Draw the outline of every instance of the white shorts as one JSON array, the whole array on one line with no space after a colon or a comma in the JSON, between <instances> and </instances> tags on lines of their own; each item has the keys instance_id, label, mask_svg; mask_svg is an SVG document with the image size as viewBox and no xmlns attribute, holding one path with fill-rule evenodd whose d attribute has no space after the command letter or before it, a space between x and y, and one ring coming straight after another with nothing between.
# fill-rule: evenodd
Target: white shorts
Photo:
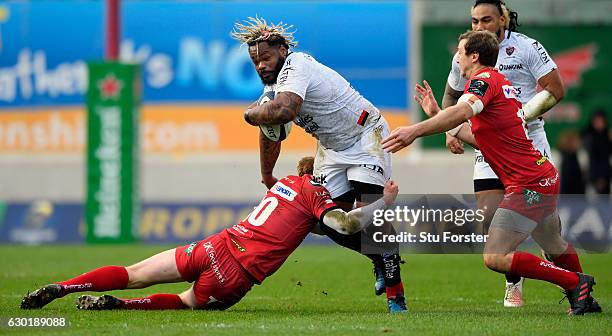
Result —
<instances>
[{"instance_id":1,"label":"white shorts","mask_svg":"<svg viewBox=\"0 0 612 336\"><path fill-rule=\"evenodd\" d=\"M531 138L534 146L541 154L547 157L550 162L554 165L553 159L551 155L551 151L543 125L539 125L529 125L528 132L529 137ZM488 163L484 159L483 155L479 150L475 150L475 162L473 180L490 179L498 179L498 176L493 171Z\"/></svg>"},{"instance_id":2,"label":"white shorts","mask_svg":"<svg viewBox=\"0 0 612 336\"><path fill-rule=\"evenodd\" d=\"M350 147L340 152L325 148L319 144L314 164L314 177L326 187L333 198L340 196L353 189L349 181L355 181L382 186L391 178L391 155L382 149L381 142L390 132L386 121L382 116L377 120L367 125L360 140Z\"/></svg>"}]
</instances>

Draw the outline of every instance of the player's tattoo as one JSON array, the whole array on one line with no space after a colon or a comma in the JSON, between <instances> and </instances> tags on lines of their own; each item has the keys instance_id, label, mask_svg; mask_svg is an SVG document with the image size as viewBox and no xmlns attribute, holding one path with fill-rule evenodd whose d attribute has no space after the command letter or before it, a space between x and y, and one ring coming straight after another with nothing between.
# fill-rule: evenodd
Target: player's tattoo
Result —
<instances>
[{"instance_id":1,"label":"player's tattoo","mask_svg":"<svg viewBox=\"0 0 612 336\"><path fill-rule=\"evenodd\" d=\"M249 120L255 125L276 125L286 123L292 121L296 116L303 102L303 99L295 93L287 92L282 92L277 94L274 100L252 109L249 113Z\"/></svg>"}]
</instances>

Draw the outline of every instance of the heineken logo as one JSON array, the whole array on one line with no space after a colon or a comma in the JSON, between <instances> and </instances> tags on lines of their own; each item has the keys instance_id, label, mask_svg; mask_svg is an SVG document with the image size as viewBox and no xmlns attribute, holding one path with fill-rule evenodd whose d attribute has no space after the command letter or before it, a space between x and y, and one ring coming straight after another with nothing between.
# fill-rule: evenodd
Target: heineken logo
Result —
<instances>
[{"instance_id":1,"label":"heineken logo","mask_svg":"<svg viewBox=\"0 0 612 336\"><path fill-rule=\"evenodd\" d=\"M118 107L97 107L95 111L96 115L100 122L100 142L98 146L94 151L94 156L97 162L99 173L99 186L94 195L94 199L99 205L99 209L94 218L95 232L96 236L101 237L119 237L121 229L120 217L121 213L121 170L122 166L121 161L121 109Z\"/></svg>"},{"instance_id":2,"label":"heineken logo","mask_svg":"<svg viewBox=\"0 0 612 336\"><path fill-rule=\"evenodd\" d=\"M122 81L117 79L114 74L110 73L103 78L98 81L97 84L98 89L99 89L102 100L109 100L107 99L118 100L120 97L120 92L124 85Z\"/></svg>"}]
</instances>

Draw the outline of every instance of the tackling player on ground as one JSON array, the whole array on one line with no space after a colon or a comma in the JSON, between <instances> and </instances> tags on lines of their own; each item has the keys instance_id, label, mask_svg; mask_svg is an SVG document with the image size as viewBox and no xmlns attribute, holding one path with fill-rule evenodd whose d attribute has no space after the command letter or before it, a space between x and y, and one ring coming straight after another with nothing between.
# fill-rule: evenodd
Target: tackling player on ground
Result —
<instances>
[{"instance_id":1,"label":"tackling player on ground","mask_svg":"<svg viewBox=\"0 0 612 336\"><path fill-rule=\"evenodd\" d=\"M451 130L469 119L470 127L462 127L456 135L461 139L481 151L505 187L505 195L493 217L484 250L484 264L492 270L502 273L551 282L563 288L571 306L569 314L580 315L593 310L592 288L595 282L593 277L573 270L582 269L576 252L568 253L568 243L563 240L556 224L557 214L556 209L559 190L559 174L547 158L534 148L527 134L523 111L517 96L517 92L509 81L494 68L499 53L499 43L492 33L485 31L471 31L460 36L457 57L461 72L468 80L458 104L440 111L429 85L417 87L418 94L415 98L431 118L416 124L396 129L382 142L385 150L396 152L412 143L416 138ZM555 260L554 264L529 253L515 250L530 234L543 250Z\"/></svg>"},{"instance_id":2,"label":"tackling player on ground","mask_svg":"<svg viewBox=\"0 0 612 336\"><path fill-rule=\"evenodd\" d=\"M163 252L128 267L116 266L105 266L68 280L44 286L27 295L22 301L21 309L34 309L41 308L52 301L71 293L89 291L101 292L113 290L145 288L156 284L188 281L194 284L181 294L156 294L143 298L121 299L110 295L96 296L85 295L78 298L77 308L89 310L124 309L203 309L224 310L235 304L256 284L261 284L265 278L273 274L311 231L319 220L343 235L353 234L372 222L374 211L388 207L393 203L398 193L398 186L392 180L385 184L383 197L370 204L347 213L333 202L328 191L313 179L310 160L306 159L298 164L298 176L288 176L279 180L269 189L260 203L243 221L204 240Z\"/></svg>"},{"instance_id":3,"label":"tackling player on ground","mask_svg":"<svg viewBox=\"0 0 612 336\"><path fill-rule=\"evenodd\" d=\"M252 125L278 125L293 121L318 140L318 147L314 165L314 177L327 188L335 202L347 211L354 207L363 205L365 195L381 195L385 183L391 176L391 157L381 149L380 140L389 133L388 124L377 108L361 95L338 73L315 60L312 56L291 49L297 45L289 26L281 24L267 24L265 20L258 18L250 18L245 22L236 24L232 36L240 42L248 45L248 51L256 70L265 86L264 92L275 91L274 99L262 105L253 104L244 113L245 120ZM389 310L393 312L406 312L403 286L400 274L400 257L398 253L385 248L386 254L365 254L373 261L377 278L375 289L377 296L386 291ZM260 132L260 160L263 183L269 188L276 182L273 171L281 149L281 143L270 141ZM319 229L338 244L362 253L362 234L342 235L322 224Z\"/></svg>"},{"instance_id":4,"label":"tackling player on ground","mask_svg":"<svg viewBox=\"0 0 612 336\"><path fill-rule=\"evenodd\" d=\"M528 134L535 148L554 164L544 128L544 122L540 116L551 108L564 97L565 90L556 64L539 42L523 34L516 32L518 25L518 14L508 9L505 3L499 0L476 0L471 12L472 31L488 31L496 35L500 45L496 66L499 72L509 79L516 91L517 99L522 103L528 125ZM485 220L483 224L485 232L504 193L504 186L487 162L480 151L475 149L474 190L479 208L485 211ZM453 60L442 102L443 109L456 104L462 94L466 79L462 77L457 61L457 54L454 54ZM506 289L504 297L504 307L519 307L523 305L522 287L523 279L506 274ZM454 136L447 134L447 145L454 154L463 154L463 143ZM573 247L569 244L567 253L575 253ZM544 89L537 93L537 85Z\"/></svg>"}]
</instances>

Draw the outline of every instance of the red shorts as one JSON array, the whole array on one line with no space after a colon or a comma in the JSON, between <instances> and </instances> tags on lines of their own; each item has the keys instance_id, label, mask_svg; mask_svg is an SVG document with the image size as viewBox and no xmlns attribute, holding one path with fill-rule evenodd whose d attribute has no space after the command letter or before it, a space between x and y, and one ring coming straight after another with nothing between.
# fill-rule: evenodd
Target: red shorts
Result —
<instances>
[{"instance_id":1,"label":"red shorts","mask_svg":"<svg viewBox=\"0 0 612 336\"><path fill-rule=\"evenodd\" d=\"M177 267L183 279L188 282L194 282L193 289L196 297L197 307L203 309L209 309L224 310L239 302L254 284L240 265L230 253L222 236L217 234L207 239L195 242L191 244L176 248L175 255Z\"/></svg>"},{"instance_id":2,"label":"red shorts","mask_svg":"<svg viewBox=\"0 0 612 336\"><path fill-rule=\"evenodd\" d=\"M512 210L538 223L541 222L556 211L560 189L559 176L556 170L552 176L541 180L537 183L525 186L516 186L507 188L504 198L498 207Z\"/></svg>"}]
</instances>

